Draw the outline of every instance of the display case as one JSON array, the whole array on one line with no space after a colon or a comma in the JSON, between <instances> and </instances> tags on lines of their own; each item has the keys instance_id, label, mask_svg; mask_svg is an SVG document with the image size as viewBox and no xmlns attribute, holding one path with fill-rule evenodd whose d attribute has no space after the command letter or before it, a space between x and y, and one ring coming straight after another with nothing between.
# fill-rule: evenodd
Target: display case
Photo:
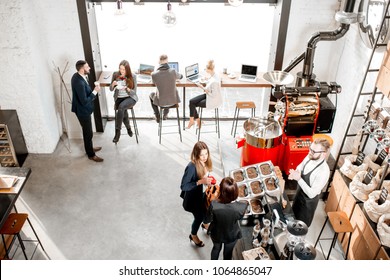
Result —
<instances>
[{"instance_id":1,"label":"display case","mask_svg":"<svg viewBox=\"0 0 390 280\"><path fill-rule=\"evenodd\" d=\"M7 125L1 124L0 125L0 165L3 167L19 167L19 165L12 142L9 135L9 131Z\"/></svg>"},{"instance_id":2,"label":"display case","mask_svg":"<svg viewBox=\"0 0 390 280\"><path fill-rule=\"evenodd\" d=\"M28 153L23 134L20 125L16 110L0 110L0 167L21 167L25 160L28 155Z\"/></svg>"}]
</instances>

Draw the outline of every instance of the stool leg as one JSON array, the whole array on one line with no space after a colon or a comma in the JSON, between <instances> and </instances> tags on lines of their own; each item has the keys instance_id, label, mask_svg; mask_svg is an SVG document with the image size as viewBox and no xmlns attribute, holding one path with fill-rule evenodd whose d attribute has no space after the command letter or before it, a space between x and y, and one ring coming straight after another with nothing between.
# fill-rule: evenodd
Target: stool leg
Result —
<instances>
[{"instance_id":1,"label":"stool leg","mask_svg":"<svg viewBox=\"0 0 390 280\"><path fill-rule=\"evenodd\" d=\"M179 110L177 106L176 108L177 116L178 127L180 138L181 143L182 141L182 137L180 124L179 115Z\"/></svg>"},{"instance_id":2,"label":"stool leg","mask_svg":"<svg viewBox=\"0 0 390 280\"><path fill-rule=\"evenodd\" d=\"M28 260L28 258L25 251L25 247L23 243L23 241L19 233L16 234L16 235L18 239L23 253L26 260Z\"/></svg>"},{"instance_id":3,"label":"stool leg","mask_svg":"<svg viewBox=\"0 0 390 280\"><path fill-rule=\"evenodd\" d=\"M238 108L236 106L235 110L233 120L231 132L231 135L233 135L235 120L236 120L236 116Z\"/></svg>"},{"instance_id":4,"label":"stool leg","mask_svg":"<svg viewBox=\"0 0 390 280\"><path fill-rule=\"evenodd\" d=\"M5 239L3 233L2 235L2 239L5 252L5 255L8 260L10 259L9 256L8 251L8 247L7 249Z\"/></svg>"},{"instance_id":5,"label":"stool leg","mask_svg":"<svg viewBox=\"0 0 390 280\"><path fill-rule=\"evenodd\" d=\"M219 116L219 110L217 107L215 110L216 116L217 128L218 138L220 138L220 131Z\"/></svg>"},{"instance_id":6,"label":"stool leg","mask_svg":"<svg viewBox=\"0 0 390 280\"><path fill-rule=\"evenodd\" d=\"M256 108L253 108L253 117L255 117L255 114Z\"/></svg>"},{"instance_id":7,"label":"stool leg","mask_svg":"<svg viewBox=\"0 0 390 280\"><path fill-rule=\"evenodd\" d=\"M200 127L197 129L199 129L198 134L198 142L200 140L200 136L202 123L202 117L203 109L204 108L200 107Z\"/></svg>"},{"instance_id":8,"label":"stool leg","mask_svg":"<svg viewBox=\"0 0 390 280\"><path fill-rule=\"evenodd\" d=\"M328 220L328 216L327 216L321 230L317 239L315 243L314 248L315 248L320 239L321 236L324 229L326 225Z\"/></svg>"},{"instance_id":9,"label":"stool leg","mask_svg":"<svg viewBox=\"0 0 390 280\"><path fill-rule=\"evenodd\" d=\"M327 258L328 261L331 254L332 249L335 245L338 235L338 233L335 233L333 238L332 243L329 250Z\"/></svg>"},{"instance_id":10,"label":"stool leg","mask_svg":"<svg viewBox=\"0 0 390 280\"><path fill-rule=\"evenodd\" d=\"M348 233L350 234L349 237L347 247L345 258L346 261L348 258L348 254L351 240L352 234L352 232Z\"/></svg>"},{"instance_id":11,"label":"stool leg","mask_svg":"<svg viewBox=\"0 0 390 280\"><path fill-rule=\"evenodd\" d=\"M159 128L159 144L161 144L161 138L162 130L162 126L163 118L160 117ZM160 106L160 116L162 116L163 110Z\"/></svg>"},{"instance_id":12,"label":"stool leg","mask_svg":"<svg viewBox=\"0 0 390 280\"><path fill-rule=\"evenodd\" d=\"M132 120L133 124L134 132L136 139L137 145L138 143L138 130L137 126L134 112L133 108L131 108Z\"/></svg>"},{"instance_id":13,"label":"stool leg","mask_svg":"<svg viewBox=\"0 0 390 280\"><path fill-rule=\"evenodd\" d=\"M236 121L234 133L233 137L234 136L235 137L238 124L238 121L240 109L238 109Z\"/></svg>"}]
</instances>

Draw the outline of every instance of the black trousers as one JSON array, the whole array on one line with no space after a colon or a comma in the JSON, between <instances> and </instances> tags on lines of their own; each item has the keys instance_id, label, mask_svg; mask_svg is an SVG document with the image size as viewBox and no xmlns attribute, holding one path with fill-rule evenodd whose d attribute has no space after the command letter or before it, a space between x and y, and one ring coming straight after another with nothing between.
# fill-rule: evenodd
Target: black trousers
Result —
<instances>
[{"instance_id":1,"label":"black trousers","mask_svg":"<svg viewBox=\"0 0 390 280\"><path fill-rule=\"evenodd\" d=\"M231 260L232 258L233 250L237 240L234 241L230 243L224 243L214 242L213 240L213 247L211 253L211 260L218 260L220 251L221 251L223 244L224 246L223 255L223 259L226 260Z\"/></svg>"},{"instance_id":2,"label":"black trousers","mask_svg":"<svg viewBox=\"0 0 390 280\"><path fill-rule=\"evenodd\" d=\"M155 93L151 93L150 96L151 105L153 110L156 117L160 118L159 106L155 105L153 102L153 100ZM166 116L168 115L169 111L169 109L164 109L163 111L163 115Z\"/></svg>"},{"instance_id":3,"label":"black trousers","mask_svg":"<svg viewBox=\"0 0 390 280\"><path fill-rule=\"evenodd\" d=\"M85 117L83 117L77 116L78 119L82 128L83 138L85 151L89 158L95 156L95 152L93 150L93 145L92 140L93 136L92 125L91 116Z\"/></svg>"},{"instance_id":4,"label":"black trousers","mask_svg":"<svg viewBox=\"0 0 390 280\"><path fill-rule=\"evenodd\" d=\"M193 118L197 119L199 118L198 113L196 109L196 107L199 107L206 108L206 94L201 94L201 95L194 97L189 101L190 118L191 117L195 117Z\"/></svg>"}]
</instances>

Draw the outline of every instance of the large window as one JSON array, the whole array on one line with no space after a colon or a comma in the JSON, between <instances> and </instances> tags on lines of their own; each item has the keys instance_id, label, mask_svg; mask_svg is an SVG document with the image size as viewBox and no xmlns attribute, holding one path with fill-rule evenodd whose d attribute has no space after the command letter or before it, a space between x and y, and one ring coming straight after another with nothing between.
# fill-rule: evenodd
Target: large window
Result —
<instances>
[{"instance_id":1,"label":"large window","mask_svg":"<svg viewBox=\"0 0 390 280\"><path fill-rule=\"evenodd\" d=\"M230 71L240 71L241 64L258 65L259 71L266 72L268 67L274 12L274 7L267 4L247 4L237 7L228 6L221 3L191 3L187 5L171 4L177 19L176 25L169 27L164 25L162 16L167 10L167 3L147 3L140 5L123 2L124 15L116 15L116 2L106 3L95 6L100 49L104 70L117 70L119 62L124 59L128 60L133 71L137 71L140 63L158 65L158 57L164 53L168 55L170 61L179 62L179 71L184 74L184 67L197 62L203 70L207 60L211 58L215 60L217 71L226 68ZM231 100L232 104L227 104L222 110L222 115L233 116L234 100L242 99L263 102L258 89L250 90L224 89L225 101ZM141 88L139 92L140 101L137 105L138 116L150 116L152 112L146 95L153 89ZM109 113L111 109L111 96L107 95ZM188 99L193 94L189 90Z\"/></svg>"}]
</instances>

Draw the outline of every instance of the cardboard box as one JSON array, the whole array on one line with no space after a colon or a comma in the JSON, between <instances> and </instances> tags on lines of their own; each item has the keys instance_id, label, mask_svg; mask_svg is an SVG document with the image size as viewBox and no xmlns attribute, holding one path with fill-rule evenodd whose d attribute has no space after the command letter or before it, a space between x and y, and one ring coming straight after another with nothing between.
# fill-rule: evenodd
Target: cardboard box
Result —
<instances>
[{"instance_id":1,"label":"cardboard box","mask_svg":"<svg viewBox=\"0 0 390 280\"><path fill-rule=\"evenodd\" d=\"M375 259L376 260L390 260L390 258L386 251L385 250L383 246L379 249L379 250L377 255Z\"/></svg>"},{"instance_id":2,"label":"cardboard box","mask_svg":"<svg viewBox=\"0 0 390 280\"><path fill-rule=\"evenodd\" d=\"M388 68L384 65L382 65L379 72L377 79L376 84L377 89L381 92L386 96L389 97L390 93L390 69Z\"/></svg>"}]
</instances>

